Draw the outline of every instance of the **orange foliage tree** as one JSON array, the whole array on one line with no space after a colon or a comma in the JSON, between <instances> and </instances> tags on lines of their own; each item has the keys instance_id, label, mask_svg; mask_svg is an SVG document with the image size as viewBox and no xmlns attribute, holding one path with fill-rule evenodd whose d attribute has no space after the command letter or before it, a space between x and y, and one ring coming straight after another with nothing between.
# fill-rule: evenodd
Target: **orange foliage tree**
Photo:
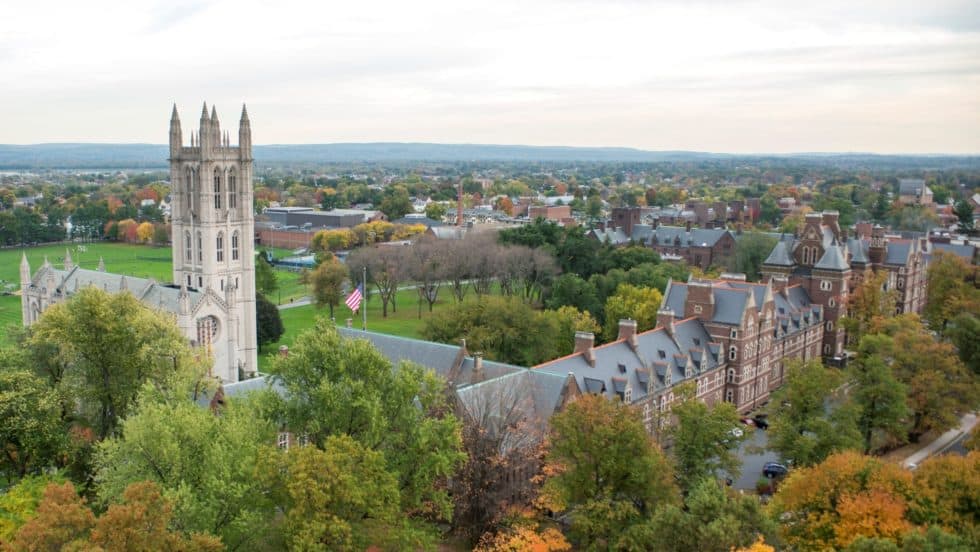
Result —
<instances>
[{"instance_id":1,"label":"orange foliage tree","mask_svg":"<svg viewBox=\"0 0 980 552\"><path fill-rule=\"evenodd\" d=\"M782 521L780 531L787 544L796 549L825 549L844 548L859 537L882 538L898 538L913 526L906 517L912 492L912 475L897 465L851 451L831 455L822 463L812 467L795 470L784 482L774 497L769 512Z\"/></svg>"}]
</instances>

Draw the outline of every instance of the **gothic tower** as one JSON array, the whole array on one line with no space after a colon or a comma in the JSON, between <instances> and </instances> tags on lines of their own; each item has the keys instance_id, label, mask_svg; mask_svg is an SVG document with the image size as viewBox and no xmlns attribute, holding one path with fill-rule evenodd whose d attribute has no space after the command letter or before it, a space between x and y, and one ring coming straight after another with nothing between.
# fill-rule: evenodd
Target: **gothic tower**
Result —
<instances>
[{"instance_id":1,"label":"gothic tower","mask_svg":"<svg viewBox=\"0 0 980 552\"><path fill-rule=\"evenodd\" d=\"M198 134L190 134L190 146L184 146L179 116L175 104L170 125L170 176L172 185L173 279L175 284L202 295L193 310L178 316L178 322L188 330L196 329L196 344L209 349L214 358L214 374L226 381L236 381L257 371L254 271L254 233L251 132L247 112L243 104L238 146L231 146L228 134L222 134L215 108L209 116L206 103L202 111Z\"/></svg>"}]
</instances>

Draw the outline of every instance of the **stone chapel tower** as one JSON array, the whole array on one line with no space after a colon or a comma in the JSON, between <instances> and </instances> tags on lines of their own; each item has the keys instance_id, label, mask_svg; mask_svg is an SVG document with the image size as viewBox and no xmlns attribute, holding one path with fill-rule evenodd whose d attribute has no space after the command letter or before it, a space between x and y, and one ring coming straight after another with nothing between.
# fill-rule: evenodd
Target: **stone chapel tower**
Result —
<instances>
[{"instance_id":1,"label":"stone chapel tower","mask_svg":"<svg viewBox=\"0 0 980 552\"><path fill-rule=\"evenodd\" d=\"M240 120L238 146L232 146L227 131L222 133L215 108L209 116L205 103L197 134L191 133L189 147L183 144L181 124L175 104L170 124L170 175L172 187L173 282L180 285L182 299L178 315L178 323L197 345L208 348L214 357L214 375L226 381L236 381L257 372L257 358L254 270L254 228L252 176L253 162L250 124L244 104ZM189 290L203 294L203 298L192 305L186 299Z\"/></svg>"}]
</instances>

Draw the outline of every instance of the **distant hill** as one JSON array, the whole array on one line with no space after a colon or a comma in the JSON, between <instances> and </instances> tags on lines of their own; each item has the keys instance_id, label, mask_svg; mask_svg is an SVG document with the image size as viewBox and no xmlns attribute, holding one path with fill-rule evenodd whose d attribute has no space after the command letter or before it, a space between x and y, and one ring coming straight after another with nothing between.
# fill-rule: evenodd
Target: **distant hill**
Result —
<instances>
[{"instance_id":1,"label":"distant hill","mask_svg":"<svg viewBox=\"0 0 980 552\"><path fill-rule=\"evenodd\" d=\"M710 161L759 160L797 161L819 165L918 167L980 167L980 156L947 156L941 155L919 156L821 153L740 155L682 151L648 151L629 148L411 143L339 143L335 144L260 145L254 146L254 155L258 165L313 164L360 162L399 162L422 161L453 162L564 162L684 163ZM153 144L111 144L53 143L33 145L0 145L0 170L53 169L150 169L167 168L168 146Z\"/></svg>"}]
</instances>

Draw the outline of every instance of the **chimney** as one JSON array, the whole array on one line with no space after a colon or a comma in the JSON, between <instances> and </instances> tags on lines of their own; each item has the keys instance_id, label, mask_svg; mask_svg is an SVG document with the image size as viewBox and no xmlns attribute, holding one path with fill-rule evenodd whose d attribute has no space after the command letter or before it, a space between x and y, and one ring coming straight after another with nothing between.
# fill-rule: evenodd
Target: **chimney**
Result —
<instances>
[{"instance_id":1,"label":"chimney","mask_svg":"<svg viewBox=\"0 0 980 552\"><path fill-rule=\"evenodd\" d=\"M673 310L669 308L663 308L657 311L657 327L663 327L668 335L673 336L674 334L674 322L675 316Z\"/></svg>"},{"instance_id":2,"label":"chimney","mask_svg":"<svg viewBox=\"0 0 980 552\"><path fill-rule=\"evenodd\" d=\"M283 357L288 357L289 355L289 347L285 345L281 345L278 351L280 356Z\"/></svg>"},{"instance_id":3,"label":"chimney","mask_svg":"<svg viewBox=\"0 0 980 552\"><path fill-rule=\"evenodd\" d=\"M575 336L575 346L574 353L582 353L584 358L591 366L595 367L594 342L594 334L591 332L576 331Z\"/></svg>"},{"instance_id":4,"label":"chimney","mask_svg":"<svg viewBox=\"0 0 980 552\"><path fill-rule=\"evenodd\" d=\"M481 382L485 379L483 371L483 352L474 352L473 357L474 365L471 377L471 384L476 384Z\"/></svg>"},{"instance_id":5,"label":"chimney","mask_svg":"<svg viewBox=\"0 0 980 552\"><path fill-rule=\"evenodd\" d=\"M784 276L772 276L771 281L772 289L774 293L780 293L784 291L788 286L788 279Z\"/></svg>"},{"instance_id":6,"label":"chimney","mask_svg":"<svg viewBox=\"0 0 980 552\"><path fill-rule=\"evenodd\" d=\"M860 222L855 225L855 234L857 238L862 239L869 239L871 235L872 227L870 222Z\"/></svg>"},{"instance_id":7,"label":"chimney","mask_svg":"<svg viewBox=\"0 0 980 552\"><path fill-rule=\"evenodd\" d=\"M692 279L688 284L688 291L687 298L685 302L685 319L694 316L702 320L709 320L713 317L714 303L713 291L711 281L703 282Z\"/></svg>"},{"instance_id":8,"label":"chimney","mask_svg":"<svg viewBox=\"0 0 980 552\"><path fill-rule=\"evenodd\" d=\"M618 328L619 326L618 340L625 340L632 350L636 350L638 346L637 333L637 323L635 320L627 319L620 319Z\"/></svg>"}]
</instances>

